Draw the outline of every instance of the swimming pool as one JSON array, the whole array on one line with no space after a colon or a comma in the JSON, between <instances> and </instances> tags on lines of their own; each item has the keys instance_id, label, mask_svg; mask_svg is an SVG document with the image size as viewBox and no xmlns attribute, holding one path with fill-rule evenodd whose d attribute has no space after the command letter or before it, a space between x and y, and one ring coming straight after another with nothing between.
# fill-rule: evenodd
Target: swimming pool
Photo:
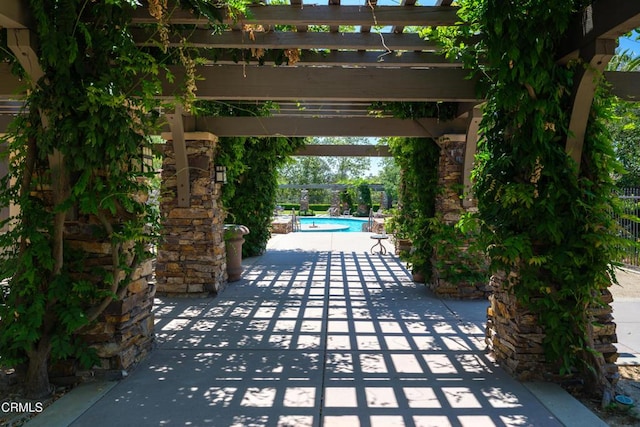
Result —
<instances>
[{"instance_id":1,"label":"swimming pool","mask_svg":"<svg viewBox=\"0 0 640 427\"><path fill-rule=\"evenodd\" d=\"M368 219L332 217L298 217L301 227L301 232L361 232L363 225L367 224Z\"/></svg>"}]
</instances>

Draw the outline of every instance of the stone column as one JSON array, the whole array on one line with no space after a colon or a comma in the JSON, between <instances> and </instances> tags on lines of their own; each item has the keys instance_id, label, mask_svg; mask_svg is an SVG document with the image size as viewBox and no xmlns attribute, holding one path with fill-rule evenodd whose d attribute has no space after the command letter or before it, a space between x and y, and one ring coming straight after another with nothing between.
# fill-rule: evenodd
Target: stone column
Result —
<instances>
[{"instance_id":1,"label":"stone column","mask_svg":"<svg viewBox=\"0 0 640 427\"><path fill-rule=\"evenodd\" d=\"M151 310L156 289L153 278L153 258L140 263L131 275L131 281L122 299L112 301L93 325L82 329L77 334L94 349L101 362L92 369L104 372L114 372L119 375L145 358L151 349L154 338L154 318ZM112 247L109 241L96 240L91 223L67 222L65 232L67 236L64 242L68 247L81 250L86 258L83 264L86 271L76 273L82 278L91 277L98 282L102 281L102 276L86 274L89 270L104 268L111 271ZM51 374L52 378L68 376L71 372L64 373L65 367L70 367L67 362L55 364ZM123 248L126 253L133 245ZM128 252L127 257L131 260L133 255Z\"/></svg>"},{"instance_id":2,"label":"stone column","mask_svg":"<svg viewBox=\"0 0 640 427\"><path fill-rule=\"evenodd\" d=\"M493 274L490 282L492 293L489 298L490 304L487 313L486 343L498 362L513 376L522 381L541 380L559 381L563 379L557 375L557 368L546 362L542 345L545 334L540 324L538 315L524 308L516 299L511 286L517 286L518 275L513 274L508 278L503 274ZM614 385L617 381L617 367L616 362L618 355L615 345L617 341L616 325L613 321L612 310L610 304L613 300L611 293L605 289L600 296L604 305L589 308L588 313L594 324L593 329L594 349L602 353L604 360L604 370L608 380Z\"/></svg>"},{"instance_id":3,"label":"stone column","mask_svg":"<svg viewBox=\"0 0 640 427\"><path fill-rule=\"evenodd\" d=\"M337 216L341 215L340 202L340 191L338 190L332 190L331 197L331 202L330 215L333 216Z\"/></svg>"},{"instance_id":4,"label":"stone column","mask_svg":"<svg viewBox=\"0 0 640 427\"><path fill-rule=\"evenodd\" d=\"M221 185L214 182L215 174L215 149L218 138L208 133L184 133L189 169L190 197L188 206L179 206L176 169L176 158L171 134L162 134L166 140L162 173L161 210L163 224L162 233L162 242L158 250L156 273L159 294L164 295L206 296L217 293L225 285L227 277L226 272L225 245L223 238L225 214L220 203Z\"/></svg>"},{"instance_id":5,"label":"stone column","mask_svg":"<svg viewBox=\"0 0 640 427\"><path fill-rule=\"evenodd\" d=\"M489 291L487 280L477 281L453 276L453 271L460 271L458 265L464 263L463 270L474 269L483 264L482 260L472 258L468 252L470 241L453 227L467 211L463 206L460 192L462 192L465 144L464 135L453 135L443 137L437 142L441 149L438 170L439 176L438 185L440 189L436 197L435 206L436 215L442 222L442 226L450 228L450 234L456 239L440 241L434 249L432 260L433 267L432 276L432 282L428 285L437 295L445 298L466 299L475 299L488 297Z\"/></svg>"},{"instance_id":6,"label":"stone column","mask_svg":"<svg viewBox=\"0 0 640 427\"><path fill-rule=\"evenodd\" d=\"M389 207L389 201L387 193L385 191L381 191L380 196L380 209L388 209Z\"/></svg>"},{"instance_id":7,"label":"stone column","mask_svg":"<svg viewBox=\"0 0 640 427\"><path fill-rule=\"evenodd\" d=\"M154 320L152 310L153 300L156 290L153 274L153 258L136 262L134 254L134 242L124 242L118 251L118 258L125 260L127 265L131 267L131 272L120 271L118 275L114 274L113 257L113 244L110 239L102 237L103 233L97 231L100 221L93 215L69 215L64 225L64 243L65 251L72 250L81 254L82 263L69 263L69 281L88 281L97 289L109 289L112 283L105 283L105 277L110 274L120 281L127 280L128 285L98 316L94 322L73 333L94 350L99 360L89 371L110 378L121 377L123 373L145 358L151 350L154 338ZM79 372L79 365L76 359L69 358L55 362L49 368L49 376L52 383L68 383L87 373ZM46 186L33 194L41 199L45 205L52 206L53 198L50 188ZM147 199L148 195L137 194L130 197ZM112 218L114 226L121 217Z\"/></svg>"},{"instance_id":8,"label":"stone column","mask_svg":"<svg viewBox=\"0 0 640 427\"><path fill-rule=\"evenodd\" d=\"M309 209L309 199L308 190L304 189L305 190L301 190L300 205L300 211L308 211Z\"/></svg>"}]
</instances>

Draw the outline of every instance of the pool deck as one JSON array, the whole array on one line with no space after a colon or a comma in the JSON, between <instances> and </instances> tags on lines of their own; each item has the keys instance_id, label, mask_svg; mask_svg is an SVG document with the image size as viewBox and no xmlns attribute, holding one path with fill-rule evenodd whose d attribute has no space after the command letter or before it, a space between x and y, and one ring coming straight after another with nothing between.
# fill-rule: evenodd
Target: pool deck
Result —
<instances>
[{"instance_id":1,"label":"pool deck","mask_svg":"<svg viewBox=\"0 0 640 427\"><path fill-rule=\"evenodd\" d=\"M360 223L366 223L370 219L367 217L339 216L331 216L327 214L326 215L304 216L297 217L300 227L298 231L307 232L361 232L361 229L355 230L349 230L350 226L340 225L337 224L341 222L352 221L356 221ZM291 215L278 215L271 221L272 231L275 234L287 234L294 231L293 228ZM384 230L384 218L380 217L373 218L375 232L381 232ZM333 221L333 224L327 224L326 221ZM308 224L309 221L313 224Z\"/></svg>"}]
</instances>

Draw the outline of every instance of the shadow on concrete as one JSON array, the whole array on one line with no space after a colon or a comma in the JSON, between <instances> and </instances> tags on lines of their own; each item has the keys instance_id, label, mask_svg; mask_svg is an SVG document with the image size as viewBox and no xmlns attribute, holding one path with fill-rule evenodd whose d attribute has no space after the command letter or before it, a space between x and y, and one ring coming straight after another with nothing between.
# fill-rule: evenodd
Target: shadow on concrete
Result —
<instances>
[{"instance_id":1,"label":"shadow on concrete","mask_svg":"<svg viewBox=\"0 0 640 427\"><path fill-rule=\"evenodd\" d=\"M215 299L158 299L155 307L157 348L149 360L111 390L72 425L83 426L121 425L266 426L345 426L354 427L433 426L494 426L561 425L526 388L508 376L485 355L484 332L486 302L443 302L429 293L423 285L415 284L397 257L345 252L270 251L250 263L240 282L233 283Z\"/></svg>"}]
</instances>

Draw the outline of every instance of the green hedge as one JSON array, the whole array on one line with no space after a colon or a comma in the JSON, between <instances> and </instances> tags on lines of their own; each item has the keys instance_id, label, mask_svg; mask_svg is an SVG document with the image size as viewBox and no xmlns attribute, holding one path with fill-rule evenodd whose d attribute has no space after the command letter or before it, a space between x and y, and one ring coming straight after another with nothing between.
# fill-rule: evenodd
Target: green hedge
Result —
<instances>
[{"instance_id":1,"label":"green hedge","mask_svg":"<svg viewBox=\"0 0 640 427\"><path fill-rule=\"evenodd\" d=\"M327 212L331 208L331 204L310 204L309 209L316 212ZM298 213L300 210L300 204L283 203L279 203L278 206L282 207L285 213L289 213L294 208ZM374 204L373 207L374 213L380 209L380 204Z\"/></svg>"}]
</instances>

